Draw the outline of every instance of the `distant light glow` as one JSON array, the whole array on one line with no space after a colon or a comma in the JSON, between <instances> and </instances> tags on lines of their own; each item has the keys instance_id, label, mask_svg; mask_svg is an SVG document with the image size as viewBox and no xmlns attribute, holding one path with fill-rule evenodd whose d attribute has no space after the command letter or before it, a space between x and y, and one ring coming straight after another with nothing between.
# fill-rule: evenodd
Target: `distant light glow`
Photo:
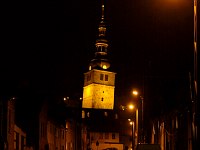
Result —
<instances>
[{"instance_id":1,"label":"distant light glow","mask_svg":"<svg viewBox=\"0 0 200 150\"><path fill-rule=\"evenodd\" d=\"M132 122L131 120L130 125L133 125L133 121Z\"/></svg>"},{"instance_id":2,"label":"distant light glow","mask_svg":"<svg viewBox=\"0 0 200 150\"><path fill-rule=\"evenodd\" d=\"M133 93L133 95L137 96L138 95L138 91L134 90Z\"/></svg>"},{"instance_id":3,"label":"distant light glow","mask_svg":"<svg viewBox=\"0 0 200 150\"><path fill-rule=\"evenodd\" d=\"M65 101L70 98L68 97L64 97L63 100Z\"/></svg>"},{"instance_id":4,"label":"distant light glow","mask_svg":"<svg viewBox=\"0 0 200 150\"><path fill-rule=\"evenodd\" d=\"M132 110L136 107L135 106L131 104L127 107Z\"/></svg>"}]
</instances>

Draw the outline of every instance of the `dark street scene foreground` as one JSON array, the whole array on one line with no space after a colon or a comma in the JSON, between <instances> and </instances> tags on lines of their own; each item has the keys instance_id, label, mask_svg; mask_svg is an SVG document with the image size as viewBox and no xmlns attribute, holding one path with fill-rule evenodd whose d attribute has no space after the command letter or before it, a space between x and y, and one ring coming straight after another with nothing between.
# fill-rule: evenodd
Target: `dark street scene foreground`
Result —
<instances>
[{"instance_id":1,"label":"dark street scene foreground","mask_svg":"<svg viewBox=\"0 0 200 150\"><path fill-rule=\"evenodd\" d=\"M200 47L198 36L200 32L198 19L200 15L200 0L71 0L63 0L59 1L53 0L36 1L24 1L4 2L3 6L2 27L2 48L0 55L0 150L197 150L200 146L200 120L198 87L199 83L199 58L197 54Z\"/></svg>"}]
</instances>

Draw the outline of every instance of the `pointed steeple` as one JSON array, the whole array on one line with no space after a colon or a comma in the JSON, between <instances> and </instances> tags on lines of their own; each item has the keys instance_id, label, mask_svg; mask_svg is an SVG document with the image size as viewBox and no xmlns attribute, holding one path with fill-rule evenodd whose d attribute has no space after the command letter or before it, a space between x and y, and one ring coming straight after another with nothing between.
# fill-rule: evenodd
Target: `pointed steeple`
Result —
<instances>
[{"instance_id":1,"label":"pointed steeple","mask_svg":"<svg viewBox=\"0 0 200 150\"><path fill-rule=\"evenodd\" d=\"M101 8L101 18L98 28L98 36L96 40L95 46L96 46L95 56L93 60L92 58L90 65L89 66L89 70L94 69L98 69L102 70L101 69L105 70L109 68L110 66L110 62L109 64L107 49L109 45L107 40L106 37L106 26L104 18L104 3L102 3Z\"/></svg>"}]
</instances>

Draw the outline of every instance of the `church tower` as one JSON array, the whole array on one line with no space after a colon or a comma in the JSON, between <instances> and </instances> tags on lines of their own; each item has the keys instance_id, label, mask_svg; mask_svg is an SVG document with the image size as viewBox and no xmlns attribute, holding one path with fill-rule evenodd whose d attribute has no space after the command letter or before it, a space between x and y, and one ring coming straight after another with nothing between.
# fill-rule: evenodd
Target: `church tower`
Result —
<instances>
[{"instance_id":1,"label":"church tower","mask_svg":"<svg viewBox=\"0 0 200 150\"><path fill-rule=\"evenodd\" d=\"M85 73L84 74L83 100L82 107L82 108L103 109L113 109L114 107L114 99L115 79L115 75L116 73L110 71L110 63L108 57L108 47L109 45L107 40L106 39L106 25L104 19L104 5L103 3L101 7L102 9L101 18L98 29L98 36L95 43L96 49L94 57L91 61L89 65L89 71Z\"/></svg>"}]
</instances>

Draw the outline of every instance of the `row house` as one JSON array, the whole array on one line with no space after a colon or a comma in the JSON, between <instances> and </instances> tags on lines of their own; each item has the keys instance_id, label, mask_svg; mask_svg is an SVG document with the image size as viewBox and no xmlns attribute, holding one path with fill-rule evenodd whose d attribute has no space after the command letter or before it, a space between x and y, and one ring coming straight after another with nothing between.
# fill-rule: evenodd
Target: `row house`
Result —
<instances>
[{"instance_id":1,"label":"row house","mask_svg":"<svg viewBox=\"0 0 200 150\"><path fill-rule=\"evenodd\" d=\"M184 111L173 111L166 115L162 117L153 120L151 126L152 126L151 141L152 144L160 144L161 148L161 150L174 150L178 149L187 150L191 150L195 148L193 147L192 146L192 124L191 115L190 111L186 110Z\"/></svg>"},{"instance_id":2,"label":"row house","mask_svg":"<svg viewBox=\"0 0 200 150\"><path fill-rule=\"evenodd\" d=\"M52 101L51 99L45 98L32 97L32 99L28 99L27 96L25 99L19 98L0 99L0 149L3 150L75 150L79 149L80 145L79 139L81 139L80 127L80 122L76 120L76 115L78 117L73 108L71 108L63 102Z\"/></svg>"},{"instance_id":3,"label":"row house","mask_svg":"<svg viewBox=\"0 0 200 150\"><path fill-rule=\"evenodd\" d=\"M119 119L117 114L115 111L111 110L97 110L83 109L82 112L82 149L85 150L93 150L97 149L102 150L109 150L107 149L114 150L123 150L125 147L124 141L122 141L119 123Z\"/></svg>"},{"instance_id":4,"label":"row house","mask_svg":"<svg viewBox=\"0 0 200 150\"><path fill-rule=\"evenodd\" d=\"M9 97L1 97L0 100L0 138L0 149L3 150L28 150L28 148L26 148L26 134L20 127L16 125L15 118L15 104L16 100L15 97L7 98Z\"/></svg>"}]
</instances>

